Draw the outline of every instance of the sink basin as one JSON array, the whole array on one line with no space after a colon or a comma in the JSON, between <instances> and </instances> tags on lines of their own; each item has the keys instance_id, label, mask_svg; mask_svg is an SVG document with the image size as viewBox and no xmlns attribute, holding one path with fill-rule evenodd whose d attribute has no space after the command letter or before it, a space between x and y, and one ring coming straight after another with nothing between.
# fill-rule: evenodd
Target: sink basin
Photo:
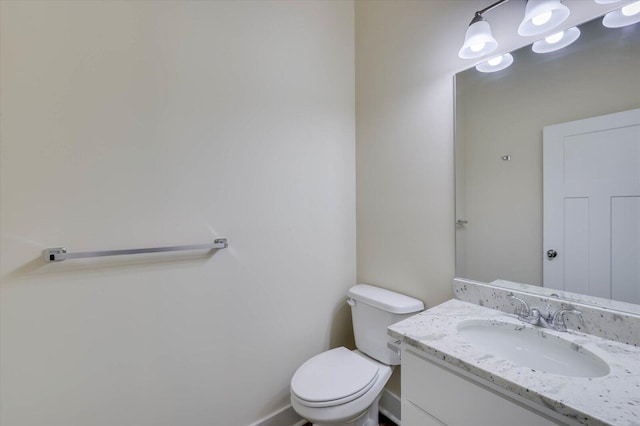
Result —
<instances>
[{"instance_id":1,"label":"sink basin","mask_svg":"<svg viewBox=\"0 0 640 426\"><path fill-rule=\"evenodd\" d=\"M488 354L531 369L558 375L576 377L597 377L606 376L610 370L606 362L591 352L581 346L550 333L541 328L523 325L517 325L504 322L485 320L469 320L461 323L457 326L458 334L479 350Z\"/></svg>"}]
</instances>

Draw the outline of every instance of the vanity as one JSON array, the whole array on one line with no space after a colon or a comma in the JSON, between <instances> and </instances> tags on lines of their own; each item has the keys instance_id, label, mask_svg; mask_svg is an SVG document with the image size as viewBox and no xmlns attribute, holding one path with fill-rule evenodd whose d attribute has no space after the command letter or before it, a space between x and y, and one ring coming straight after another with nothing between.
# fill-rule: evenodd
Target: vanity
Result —
<instances>
[{"instance_id":1,"label":"vanity","mask_svg":"<svg viewBox=\"0 0 640 426\"><path fill-rule=\"evenodd\" d=\"M640 316L593 305L527 291L532 286L476 283L466 280L453 280L456 298L389 327L389 335L396 339L402 352L402 423L407 426L504 425L545 426L550 425L640 425L640 348L636 339L640 341ZM582 315L567 316L568 332L527 324L514 313L521 303L513 299L513 295L533 306L553 310L566 308L579 309ZM598 318L608 322L610 314L618 316L615 324L600 324ZM630 328L630 334L617 333L616 329L626 323Z\"/></svg>"}]
</instances>

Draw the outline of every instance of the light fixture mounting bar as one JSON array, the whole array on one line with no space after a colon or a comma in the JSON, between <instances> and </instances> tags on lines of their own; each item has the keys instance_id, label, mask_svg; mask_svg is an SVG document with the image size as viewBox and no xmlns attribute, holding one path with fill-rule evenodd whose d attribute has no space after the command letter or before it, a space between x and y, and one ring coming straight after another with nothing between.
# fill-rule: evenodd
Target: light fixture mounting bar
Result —
<instances>
[{"instance_id":1,"label":"light fixture mounting bar","mask_svg":"<svg viewBox=\"0 0 640 426\"><path fill-rule=\"evenodd\" d=\"M510 0L500 0L483 9L475 12L476 17L494 9L509 1Z\"/></svg>"}]
</instances>

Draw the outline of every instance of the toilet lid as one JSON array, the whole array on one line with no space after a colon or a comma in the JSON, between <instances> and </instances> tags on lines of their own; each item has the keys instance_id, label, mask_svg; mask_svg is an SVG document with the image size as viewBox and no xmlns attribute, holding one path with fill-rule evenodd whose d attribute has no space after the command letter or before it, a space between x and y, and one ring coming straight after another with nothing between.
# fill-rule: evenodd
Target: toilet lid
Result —
<instances>
[{"instance_id":1,"label":"toilet lid","mask_svg":"<svg viewBox=\"0 0 640 426\"><path fill-rule=\"evenodd\" d=\"M357 398L368 391L374 384L378 376L378 365L362 357L343 347L339 347L322 353L311 358L298 369L291 380L291 391L300 399L306 401L315 406L325 406L345 403Z\"/></svg>"}]
</instances>

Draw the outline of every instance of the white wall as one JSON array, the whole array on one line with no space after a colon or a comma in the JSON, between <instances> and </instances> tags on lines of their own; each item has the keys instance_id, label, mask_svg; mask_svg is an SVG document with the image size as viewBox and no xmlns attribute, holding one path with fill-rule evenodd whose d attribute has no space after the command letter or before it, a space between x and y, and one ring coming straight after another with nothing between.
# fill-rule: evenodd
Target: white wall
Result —
<instances>
[{"instance_id":1,"label":"white wall","mask_svg":"<svg viewBox=\"0 0 640 426\"><path fill-rule=\"evenodd\" d=\"M343 299L347 288L355 283L354 6L350 1L260 2L74 2L1 2L1 128L2 426L52 425L246 425L288 404L290 375L312 354L350 341L350 318ZM174 254L79 260L46 265L40 258L43 248L65 245L71 252L206 242L215 236L229 237L230 248L209 256L202 253Z\"/></svg>"},{"instance_id":2,"label":"white wall","mask_svg":"<svg viewBox=\"0 0 640 426\"><path fill-rule=\"evenodd\" d=\"M453 275L453 176L452 75L434 73L429 69L433 55L425 49L430 45L426 41L441 28L430 16L431 11L444 8L443 2L412 2L358 1L356 7L357 212L358 224L358 281L375 283L422 299L430 307L451 297L451 279Z\"/></svg>"},{"instance_id":3,"label":"white wall","mask_svg":"<svg viewBox=\"0 0 640 426\"><path fill-rule=\"evenodd\" d=\"M420 298L430 307L450 298L454 265L453 124L453 84L452 59L446 64L438 62L446 55L448 45L457 55L458 36L450 40L452 22L440 18L440 12L455 21L456 14L464 17L473 4L443 1L357 1L356 6L356 90L358 261L358 280L375 283Z\"/></svg>"},{"instance_id":4,"label":"white wall","mask_svg":"<svg viewBox=\"0 0 640 426\"><path fill-rule=\"evenodd\" d=\"M356 47L357 203L357 261L358 281L376 284L423 300L429 308L452 297L451 282L454 272L454 232L452 219L454 212L453 151L453 74L439 69L437 51L430 51L445 22L434 19L434 14L450 7L447 2L431 1L414 2L358 1L356 5ZM400 393L400 376L398 368L387 387L393 392Z\"/></svg>"}]
</instances>

